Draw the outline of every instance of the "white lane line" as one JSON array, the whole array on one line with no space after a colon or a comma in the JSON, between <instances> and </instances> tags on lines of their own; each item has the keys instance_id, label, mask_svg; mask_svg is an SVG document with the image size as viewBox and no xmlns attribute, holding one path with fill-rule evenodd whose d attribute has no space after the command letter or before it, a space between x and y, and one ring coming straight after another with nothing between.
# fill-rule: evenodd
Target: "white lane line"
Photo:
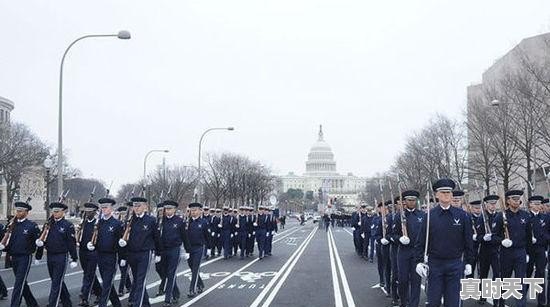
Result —
<instances>
[{"instance_id":1,"label":"white lane line","mask_svg":"<svg viewBox=\"0 0 550 307\"><path fill-rule=\"evenodd\" d=\"M268 284L256 298L249 307L257 307L268 293L273 286L282 275L290 263L294 258L300 251L304 245L307 240L312 236L316 230L312 230L312 231L300 245L287 261L285 262L281 268L276 274L270 281Z\"/></svg>"},{"instance_id":2,"label":"white lane line","mask_svg":"<svg viewBox=\"0 0 550 307\"><path fill-rule=\"evenodd\" d=\"M329 249L330 264L331 266L332 280L335 302L335 307L339 307L343 306L343 302L340 289L337 271L334 254L331 243L330 236L330 228L329 231L327 235L327 241Z\"/></svg>"},{"instance_id":3,"label":"white lane line","mask_svg":"<svg viewBox=\"0 0 550 307\"><path fill-rule=\"evenodd\" d=\"M349 230L344 228L345 231L352 236L353 236L353 233L349 231Z\"/></svg>"},{"instance_id":4,"label":"white lane line","mask_svg":"<svg viewBox=\"0 0 550 307\"><path fill-rule=\"evenodd\" d=\"M50 278L46 278L48 279L44 279L28 283L29 287L30 286L44 282L49 281L52 279ZM81 273L84 271L79 271L70 273L63 275L66 277L76 275ZM10 287L6 290L10 291L13 290L13 287Z\"/></svg>"},{"instance_id":5,"label":"white lane line","mask_svg":"<svg viewBox=\"0 0 550 307\"><path fill-rule=\"evenodd\" d=\"M262 307L266 307L270 306L271 303L279 291L285 281L294 267L313 238L318 229L317 227L316 227L307 239L303 243L301 246L301 251L294 258L291 264L286 271L275 287L271 292L270 294L262 306Z\"/></svg>"},{"instance_id":6,"label":"white lane line","mask_svg":"<svg viewBox=\"0 0 550 307\"><path fill-rule=\"evenodd\" d=\"M346 300L348 307L355 307L355 305L347 279L347 278L337 247L333 237L332 231L330 229L329 231L329 240L331 241L335 256L338 267L340 273L340 277L346 298Z\"/></svg>"},{"instance_id":7,"label":"white lane line","mask_svg":"<svg viewBox=\"0 0 550 307\"><path fill-rule=\"evenodd\" d=\"M235 276L243 270L260 260L257 258L247 264L220 281L213 286L209 288L208 289L180 307L186 307L191 305L219 287L220 285L224 283L228 280ZM299 230L301 228L297 228L296 230L289 233L274 241L273 243L276 243L282 240L286 237Z\"/></svg>"}]
</instances>

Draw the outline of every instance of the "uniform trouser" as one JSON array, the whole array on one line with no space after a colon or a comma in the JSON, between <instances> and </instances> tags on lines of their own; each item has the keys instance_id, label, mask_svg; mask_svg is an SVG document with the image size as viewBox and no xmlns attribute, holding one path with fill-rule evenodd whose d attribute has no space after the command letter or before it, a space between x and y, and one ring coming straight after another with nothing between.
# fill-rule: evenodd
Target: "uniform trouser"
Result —
<instances>
[{"instance_id":1,"label":"uniform trouser","mask_svg":"<svg viewBox=\"0 0 550 307\"><path fill-rule=\"evenodd\" d=\"M363 238L363 246L362 255L366 257L368 256L369 252L370 234L371 233L364 233L365 238Z\"/></svg>"},{"instance_id":2,"label":"uniform trouser","mask_svg":"<svg viewBox=\"0 0 550 307\"><path fill-rule=\"evenodd\" d=\"M533 272L535 278L545 278L545 271L547 262L546 257L546 253L545 246L538 246L534 245L529 253L529 263L527 263L526 273L526 277L533 277ZM545 300L546 294L543 286L543 292L538 294L537 295L537 301L539 305L545 305ZM523 293L528 293L527 291L528 287L527 286Z\"/></svg>"},{"instance_id":3,"label":"uniform trouser","mask_svg":"<svg viewBox=\"0 0 550 307\"><path fill-rule=\"evenodd\" d=\"M247 242L247 255L249 255L253 254L254 250L254 244L255 236L255 232L250 232L248 233Z\"/></svg>"},{"instance_id":4,"label":"uniform trouser","mask_svg":"<svg viewBox=\"0 0 550 307\"><path fill-rule=\"evenodd\" d=\"M120 275L120 280L118 290L119 294L120 293L124 292L124 288L125 288L129 291L130 291L132 286L132 282L129 275L128 264L123 267L119 265Z\"/></svg>"},{"instance_id":5,"label":"uniform trouser","mask_svg":"<svg viewBox=\"0 0 550 307\"><path fill-rule=\"evenodd\" d=\"M151 251L129 251L128 256L127 262L130 267L131 271L133 275L133 283L132 288L130 292L129 299L129 303L136 307L146 306L150 306L148 293L145 286L146 284L146 277L151 259Z\"/></svg>"},{"instance_id":6,"label":"uniform trouser","mask_svg":"<svg viewBox=\"0 0 550 307\"><path fill-rule=\"evenodd\" d=\"M0 297L3 297L8 295L8 293L7 289L3 280L0 275Z\"/></svg>"},{"instance_id":7,"label":"uniform trouser","mask_svg":"<svg viewBox=\"0 0 550 307\"><path fill-rule=\"evenodd\" d=\"M211 235L214 234L214 235L216 234L209 229L208 234L208 236L206 240L206 245L203 251L203 256L210 257L212 254L213 257L214 241L214 237ZM208 250L210 250L211 254L211 255L208 255Z\"/></svg>"},{"instance_id":8,"label":"uniform trouser","mask_svg":"<svg viewBox=\"0 0 550 307\"><path fill-rule=\"evenodd\" d=\"M389 293L391 292L391 263L390 252L390 248L389 244L385 245L382 245L382 250L381 257L383 258L384 280L385 288L388 294Z\"/></svg>"},{"instance_id":9,"label":"uniform trouser","mask_svg":"<svg viewBox=\"0 0 550 307\"><path fill-rule=\"evenodd\" d=\"M441 298L444 298L444 307L458 307L461 305L460 292L461 287L460 282L464 272L464 265L461 258L453 259L433 259L433 257L429 257L428 264L429 268L427 297L428 307L438 307L441 303Z\"/></svg>"},{"instance_id":10,"label":"uniform trouser","mask_svg":"<svg viewBox=\"0 0 550 307\"><path fill-rule=\"evenodd\" d=\"M247 250L247 246L248 232L246 231L240 231L239 233L238 231L237 240L239 245L240 253L240 257L243 258L244 258Z\"/></svg>"},{"instance_id":11,"label":"uniform trouser","mask_svg":"<svg viewBox=\"0 0 550 307\"><path fill-rule=\"evenodd\" d=\"M390 243L391 266L391 289L392 299L396 300L399 299L398 290L398 266L397 261L398 245L396 244Z\"/></svg>"},{"instance_id":12,"label":"uniform trouser","mask_svg":"<svg viewBox=\"0 0 550 307\"><path fill-rule=\"evenodd\" d=\"M478 260L479 262L479 279L487 279L489 275L489 268L492 272L492 280L500 277L500 265L499 256L497 248L486 247L482 245L480 249ZM495 303L492 305L496 305Z\"/></svg>"},{"instance_id":13,"label":"uniform trouser","mask_svg":"<svg viewBox=\"0 0 550 307\"><path fill-rule=\"evenodd\" d=\"M32 254L30 255L21 255L11 256L11 261L12 267L15 277L14 285L12 294L11 303L11 307L20 307L22 298L24 298L28 307L37 307L38 304L31 291L26 281L30 268L32 261Z\"/></svg>"},{"instance_id":14,"label":"uniform trouser","mask_svg":"<svg viewBox=\"0 0 550 307\"><path fill-rule=\"evenodd\" d=\"M380 284L384 284L385 278L384 264L385 260L383 256L383 250L382 252L383 245L379 243L376 243L376 247L377 253L376 252L377 258L377 265L380 283Z\"/></svg>"},{"instance_id":15,"label":"uniform trouser","mask_svg":"<svg viewBox=\"0 0 550 307\"><path fill-rule=\"evenodd\" d=\"M282 229L286 228L285 227L285 222L281 222L283 223L280 223Z\"/></svg>"},{"instance_id":16,"label":"uniform trouser","mask_svg":"<svg viewBox=\"0 0 550 307\"><path fill-rule=\"evenodd\" d=\"M362 250L362 239L360 235L360 230L356 229L354 229L353 234L354 245L355 247L356 253L360 254Z\"/></svg>"},{"instance_id":17,"label":"uniform trouser","mask_svg":"<svg viewBox=\"0 0 550 307\"><path fill-rule=\"evenodd\" d=\"M513 272L515 278L526 278L526 252L525 248L506 248L502 247L500 251L501 271L501 278L510 278ZM524 289L522 289L522 297L520 300L516 300L516 307L526 307L526 297ZM500 301L502 302L505 300L501 299Z\"/></svg>"},{"instance_id":18,"label":"uniform trouser","mask_svg":"<svg viewBox=\"0 0 550 307\"><path fill-rule=\"evenodd\" d=\"M330 222L329 221L325 221L324 224L326 233L327 231L328 233L329 225L330 227Z\"/></svg>"},{"instance_id":19,"label":"uniform trouser","mask_svg":"<svg viewBox=\"0 0 550 307\"><path fill-rule=\"evenodd\" d=\"M180 296L179 287L178 289L176 278L177 280L176 271L179 263L180 257L180 246L170 248L166 249L162 256L164 268L164 272L166 273L166 278L165 299L165 303L171 303L172 299L178 300Z\"/></svg>"},{"instance_id":20,"label":"uniform trouser","mask_svg":"<svg viewBox=\"0 0 550 307\"><path fill-rule=\"evenodd\" d=\"M256 232L256 239L258 246L259 257L261 258L264 256L265 250L266 234L266 230L264 229L258 229Z\"/></svg>"},{"instance_id":21,"label":"uniform trouser","mask_svg":"<svg viewBox=\"0 0 550 307\"><path fill-rule=\"evenodd\" d=\"M81 299L88 301L92 291L93 291L95 295L99 297L101 294L101 287L98 280L96 276L97 260L97 253L91 251L80 249L79 254L79 258L80 262L83 272L82 285L81 289L80 294Z\"/></svg>"},{"instance_id":22,"label":"uniform trouser","mask_svg":"<svg viewBox=\"0 0 550 307\"><path fill-rule=\"evenodd\" d=\"M272 249L273 235L273 231L268 231L266 232L265 249L265 253L269 255L271 255Z\"/></svg>"},{"instance_id":23,"label":"uniform trouser","mask_svg":"<svg viewBox=\"0 0 550 307\"><path fill-rule=\"evenodd\" d=\"M233 235L234 235L232 239L232 248L233 246L232 254L236 256L238 251L240 242L239 239L239 234L238 232L234 232Z\"/></svg>"},{"instance_id":24,"label":"uniform trouser","mask_svg":"<svg viewBox=\"0 0 550 307\"><path fill-rule=\"evenodd\" d=\"M121 305L119 298L114 287L114 280L116 272L117 262L117 253L104 253L98 252L98 266L100 275L102 279L101 294L98 306L101 307L106 307L109 299L114 307L120 307Z\"/></svg>"},{"instance_id":25,"label":"uniform trouser","mask_svg":"<svg viewBox=\"0 0 550 307\"><path fill-rule=\"evenodd\" d=\"M375 244L375 240L374 236L371 235L369 238L370 238L369 243L370 248L368 256L369 259L373 259L374 258Z\"/></svg>"},{"instance_id":26,"label":"uniform trouser","mask_svg":"<svg viewBox=\"0 0 550 307\"><path fill-rule=\"evenodd\" d=\"M398 260L399 294L401 301L400 306L405 307L418 307L421 288L421 277L415 272L416 265L414 257L414 247L404 247L400 246L398 250L398 254L397 256Z\"/></svg>"},{"instance_id":27,"label":"uniform trouser","mask_svg":"<svg viewBox=\"0 0 550 307\"><path fill-rule=\"evenodd\" d=\"M216 233L216 237L215 235L216 241L217 253L220 254L221 254L222 249L223 245L223 242L221 237L221 233Z\"/></svg>"},{"instance_id":28,"label":"uniform trouser","mask_svg":"<svg viewBox=\"0 0 550 307\"><path fill-rule=\"evenodd\" d=\"M469 275L467 275L463 278L474 278L477 264L478 261L477 260L479 256L479 242L475 241L474 242L473 246L474 250L474 259L476 259L476 261L475 262L471 264L472 269L472 273Z\"/></svg>"},{"instance_id":29,"label":"uniform trouser","mask_svg":"<svg viewBox=\"0 0 550 307\"><path fill-rule=\"evenodd\" d=\"M67 263L67 256L66 252L61 254L47 254L47 264L49 275L51 279L51 288L48 301L48 307L57 307L60 300L64 307L69 307L73 305L70 299L70 295L66 286L64 282L64 277L66 269Z\"/></svg>"},{"instance_id":30,"label":"uniform trouser","mask_svg":"<svg viewBox=\"0 0 550 307\"><path fill-rule=\"evenodd\" d=\"M200 246L192 248L190 252L189 251L190 256L188 260L188 265L191 270L191 280L189 290L189 292L194 293L196 292L197 288L204 288L204 284L200 276L199 271L201 261L201 257L203 249L203 246Z\"/></svg>"},{"instance_id":31,"label":"uniform trouser","mask_svg":"<svg viewBox=\"0 0 550 307\"><path fill-rule=\"evenodd\" d=\"M223 247L223 253L224 257L229 257L231 253L232 245L232 235L231 231L227 230L222 230L221 237L221 239Z\"/></svg>"},{"instance_id":32,"label":"uniform trouser","mask_svg":"<svg viewBox=\"0 0 550 307\"><path fill-rule=\"evenodd\" d=\"M159 292L164 292L166 285L166 274L164 262L164 257L162 257L160 262L156 263L155 264L155 270L159 276L160 279Z\"/></svg>"}]
</instances>

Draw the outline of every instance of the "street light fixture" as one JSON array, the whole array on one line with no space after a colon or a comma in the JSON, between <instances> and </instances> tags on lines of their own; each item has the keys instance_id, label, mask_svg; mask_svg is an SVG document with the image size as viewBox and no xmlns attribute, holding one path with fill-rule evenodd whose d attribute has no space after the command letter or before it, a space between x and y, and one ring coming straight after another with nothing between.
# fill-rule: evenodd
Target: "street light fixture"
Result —
<instances>
[{"instance_id":1,"label":"street light fixture","mask_svg":"<svg viewBox=\"0 0 550 307\"><path fill-rule=\"evenodd\" d=\"M169 153L169 150L165 149L161 150L162 149L154 149L156 150L151 150L148 152L147 153L144 158L143 175L144 185L146 182L146 176L147 160L151 154L156 152Z\"/></svg>"},{"instance_id":2,"label":"street light fixture","mask_svg":"<svg viewBox=\"0 0 550 307\"><path fill-rule=\"evenodd\" d=\"M62 57L60 66L59 85L59 99L58 122L58 154L57 158L58 172L59 174L63 174L63 154L62 131L62 116L63 80L63 70L65 59L71 47L81 40L89 38L96 38L115 37L119 39L126 40L130 39L131 35L129 31L123 30L115 34L99 34L85 35L78 38L68 45ZM63 176L58 176L57 180L58 190L61 193L63 193Z\"/></svg>"},{"instance_id":3,"label":"street light fixture","mask_svg":"<svg viewBox=\"0 0 550 307\"><path fill-rule=\"evenodd\" d=\"M202 186L201 183L202 176L201 167L201 153L202 143L203 139L208 132L216 130L223 130L232 131L236 129L233 127L217 127L215 128L210 128L203 132L199 141L198 156L198 181L197 185L198 187L196 190L195 197L195 201L199 203L199 196L201 193Z\"/></svg>"},{"instance_id":4,"label":"street light fixture","mask_svg":"<svg viewBox=\"0 0 550 307\"><path fill-rule=\"evenodd\" d=\"M50 187L50 181L51 169L53 166L53 162L50 156L49 156L44 160L43 165L45 168L46 172L45 177L46 188L45 207L44 205L46 212L46 219L48 219L50 215L49 205L50 199L50 190L49 185Z\"/></svg>"}]
</instances>

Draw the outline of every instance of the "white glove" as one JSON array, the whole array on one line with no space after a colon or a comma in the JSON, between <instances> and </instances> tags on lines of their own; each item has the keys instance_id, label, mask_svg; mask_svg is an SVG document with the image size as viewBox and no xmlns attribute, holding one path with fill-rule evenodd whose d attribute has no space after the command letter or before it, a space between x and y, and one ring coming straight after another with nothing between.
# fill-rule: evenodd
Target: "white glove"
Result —
<instances>
[{"instance_id":1,"label":"white glove","mask_svg":"<svg viewBox=\"0 0 550 307\"><path fill-rule=\"evenodd\" d=\"M362 232L361 236L364 240L365 237L365 234L363 233Z\"/></svg>"},{"instance_id":2,"label":"white glove","mask_svg":"<svg viewBox=\"0 0 550 307\"><path fill-rule=\"evenodd\" d=\"M492 240L492 234L486 234L483 236L483 240L487 242L488 242Z\"/></svg>"},{"instance_id":3,"label":"white glove","mask_svg":"<svg viewBox=\"0 0 550 307\"><path fill-rule=\"evenodd\" d=\"M190 254L188 253L184 253L183 255L183 259L186 260L188 260L190 258Z\"/></svg>"},{"instance_id":4,"label":"white glove","mask_svg":"<svg viewBox=\"0 0 550 307\"><path fill-rule=\"evenodd\" d=\"M240 225L238 224L235 225L236 228L240 228Z\"/></svg>"},{"instance_id":5,"label":"white glove","mask_svg":"<svg viewBox=\"0 0 550 307\"><path fill-rule=\"evenodd\" d=\"M38 239L35 241L36 246L39 247L41 247L45 244L44 243L42 240Z\"/></svg>"},{"instance_id":6,"label":"white glove","mask_svg":"<svg viewBox=\"0 0 550 307\"><path fill-rule=\"evenodd\" d=\"M248 234L248 238L252 237L251 236L251 234Z\"/></svg>"},{"instance_id":7,"label":"white glove","mask_svg":"<svg viewBox=\"0 0 550 307\"><path fill-rule=\"evenodd\" d=\"M124 247L128 244L127 243L125 240L121 239L118 241L119 246L122 247Z\"/></svg>"},{"instance_id":8,"label":"white glove","mask_svg":"<svg viewBox=\"0 0 550 307\"><path fill-rule=\"evenodd\" d=\"M211 254L211 249L207 249L207 254ZM187 252L187 254L188 254L188 253Z\"/></svg>"},{"instance_id":9,"label":"white glove","mask_svg":"<svg viewBox=\"0 0 550 307\"><path fill-rule=\"evenodd\" d=\"M214 237L216 233L214 232L211 233L212 237Z\"/></svg>"},{"instance_id":10,"label":"white glove","mask_svg":"<svg viewBox=\"0 0 550 307\"><path fill-rule=\"evenodd\" d=\"M266 237L269 237L270 235L270 233L268 232L266 232Z\"/></svg>"},{"instance_id":11,"label":"white glove","mask_svg":"<svg viewBox=\"0 0 550 307\"><path fill-rule=\"evenodd\" d=\"M155 256L154 261L155 263L159 263L161 260L161 256Z\"/></svg>"},{"instance_id":12,"label":"white glove","mask_svg":"<svg viewBox=\"0 0 550 307\"><path fill-rule=\"evenodd\" d=\"M410 242L410 238L406 236L401 236L399 240L403 245L408 245Z\"/></svg>"},{"instance_id":13,"label":"white glove","mask_svg":"<svg viewBox=\"0 0 550 307\"><path fill-rule=\"evenodd\" d=\"M381 244L384 245L388 245L389 243L389 242L386 238L382 238L381 240Z\"/></svg>"},{"instance_id":14,"label":"white glove","mask_svg":"<svg viewBox=\"0 0 550 307\"><path fill-rule=\"evenodd\" d=\"M125 267L127 263L126 264L126 260L120 260L120 265L121 267Z\"/></svg>"},{"instance_id":15,"label":"white glove","mask_svg":"<svg viewBox=\"0 0 550 307\"><path fill-rule=\"evenodd\" d=\"M530 257L529 259L529 255L526 255L526 263L529 263Z\"/></svg>"},{"instance_id":16,"label":"white glove","mask_svg":"<svg viewBox=\"0 0 550 307\"><path fill-rule=\"evenodd\" d=\"M466 264L465 267L464 271L464 275L467 276L472 274L472 266L470 264Z\"/></svg>"},{"instance_id":17,"label":"white glove","mask_svg":"<svg viewBox=\"0 0 550 307\"><path fill-rule=\"evenodd\" d=\"M532 237L532 244L536 244L537 240L535 237Z\"/></svg>"},{"instance_id":18,"label":"white glove","mask_svg":"<svg viewBox=\"0 0 550 307\"><path fill-rule=\"evenodd\" d=\"M77 262L73 261L72 260L69 264L69 265L71 269L75 269L77 266L78 265Z\"/></svg>"},{"instance_id":19,"label":"white glove","mask_svg":"<svg viewBox=\"0 0 550 307\"><path fill-rule=\"evenodd\" d=\"M230 238L233 238L234 235L232 234L231 233Z\"/></svg>"},{"instance_id":20,"label":"white glove","mask_svg":"<svg viewBox=\"0 0 550 307\"><path fill-rule=\"evenodd\" d=\"M253 231L252 235L255 235L255 231Z\"/></svg>"},{"instance_id":21,"label":"white glove","mask_svg":"<svg viewBox=\"0 0 550 307\"><path fill-rule=\"evenodd\" d=\"M95 249L95 247L92 242L88 242L87 245L87 249L91 251L94 251Z\"/></svg>"},{"instance_id":22,"label":"white glove","mask_svg":"<svg viewBox=\"0 0 550 307\"><path fill-rule=\"evenodd\" d=\"M361 222L359 220L358 225L359 226L361 226Z\"/></svg>"},{"instance_id":23,"label":"white glove","mask_svg":"<svg viewBox=\"0 0 550 307\"><path fill-rule=\"evenodd\" d=\"M238 234L238 232L236 232L235 231L234 236L237 236Z\"/></svg>"},{"instance_id":24,"label":"white glove","mask_svg":"<svg viewBox=\"0 0 550 307\"><path fill-rule=\"evenodd\" d=\"M222 228L224 226L222 224L218 224L218 228Z\"/></svg>"},{"instance_id":25,"label":"white glove","mask_svg":"<svg viewBox=\"0 0 550 307\"><path fill-rule=\"evenodd\" d=\"M507 248L511 247L513 243L510 239L505 239L501 242L502 246L503 246Z\"/></svg>"},{"instance_id":26,"label":"white glove","mask_svg":"<svg viewBox=\"0 0 550 307\"><path fill-rule=\"evenodd\" d=\"M255 221L253 224L254 227L257 227L258 225Z\"/></svg>"},{"instance_id":27,"label":"white glove","mask_svg":"<svg viewBox=\"0 0 550 307\"><path fill-rule=\"evenodd\" d=\"M426 278L428 274L428 265L423 263L418 263L416 267L416 270L417 274L424 278Z\"/></svg>"},{"instance_id":28,"label":"white glove","mask_svg":"<svg viewBox=\"0 0 550 307\"><path fill-rule=\"evenodd\" d=\"M5 249L5 246L4 245L0 243L0 251Z\"/></svg>"},{"instance_id":29,"label":"white glove","mask_svg":"<svg viewBox=\"0 0 550 307\"><path fill-rule=\"evenodd\" d=\"M473 241L477 241L477 236L478 235L474 234L472 236Z\"/></svg>"},{"instance_id":30,"label":"white glove","mask_svg":"<svg viewBox=\"0 0 550 307\"><path fill-rule=\"evenodd\" d=\"M35 259L33 262L35 266L40 264L40 261Z\"/></svg>"}]
</instances>

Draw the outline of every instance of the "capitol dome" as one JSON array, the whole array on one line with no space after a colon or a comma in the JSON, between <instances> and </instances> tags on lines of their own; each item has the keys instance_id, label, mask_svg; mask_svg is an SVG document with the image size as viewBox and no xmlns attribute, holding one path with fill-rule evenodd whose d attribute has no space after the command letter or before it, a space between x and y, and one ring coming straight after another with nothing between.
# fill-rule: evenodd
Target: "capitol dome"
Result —
<instances>
[{"instance_id":1,"label":"capitol dome","mask_svg":"<svg viewBox=\"0 0 550 307\"><path fill-rule=\"evenodd\" d=\"M306 175L320 175L325 174L332 175L336 174L336 163L334 160L334 155L331 148L329 144L324 141L324 137L322 129L322 126L320 126L317 142L313 144L308 155L308 159L306 162Z\"/></svg>"}]
</instances>

